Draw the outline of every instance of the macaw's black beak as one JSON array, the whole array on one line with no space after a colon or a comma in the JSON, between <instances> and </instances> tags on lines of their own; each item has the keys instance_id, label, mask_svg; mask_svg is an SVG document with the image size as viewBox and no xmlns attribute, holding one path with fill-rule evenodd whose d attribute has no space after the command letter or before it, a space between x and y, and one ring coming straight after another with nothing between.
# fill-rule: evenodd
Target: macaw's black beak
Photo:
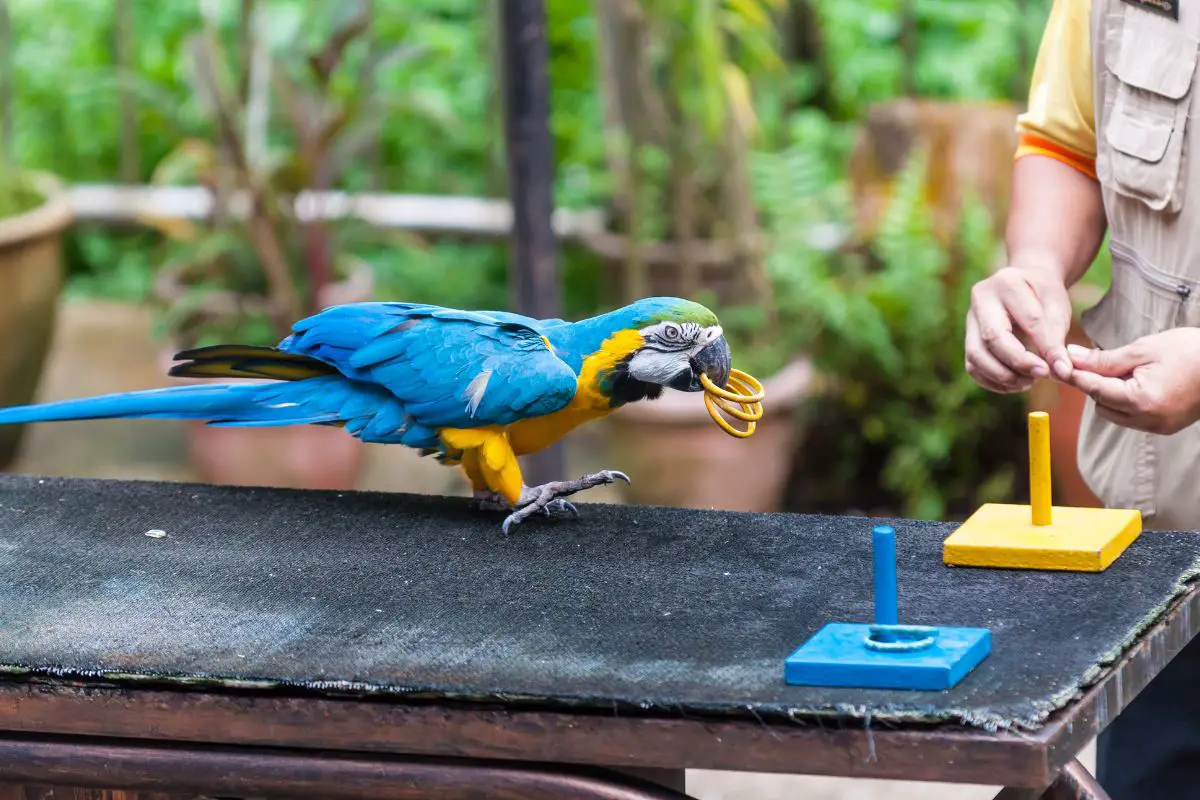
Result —
<instances>
[{"instance_id":1,"label":"macaw's black beak","mask_svg":"<svg viewBox=\"0 0 1200 800\"><path fill-rule=\"evenodd\" d=\"M716 386L723 388L727 385L731 371L731 352L725 337L721 336L699 351L691 360L691 370L680 374L670 385L677 390L694 392L704 390L700 380L700 375L705 373Z\"/></svg>"}]
</instances>

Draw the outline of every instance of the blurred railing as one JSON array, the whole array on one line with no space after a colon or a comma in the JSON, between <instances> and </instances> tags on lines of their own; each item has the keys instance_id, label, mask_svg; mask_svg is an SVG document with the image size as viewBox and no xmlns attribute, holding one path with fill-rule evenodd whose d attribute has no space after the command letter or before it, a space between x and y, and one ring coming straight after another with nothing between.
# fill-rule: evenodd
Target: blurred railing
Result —
<instances>
[{"instance_id":1,"label":"blurred railing","mask_svg":"<svg viewBox=\"0 0 1200 800\"><path fill-rule=\"evenodd\" d=\"M510 235L513 222L512 206L507 200L479 197L366 193L302 192L297 196L296 213L301 220L353 218L379 228L395 228L441 235L486 238L502 238ZM132 224L153 218L200 220L208 218L215 202L210 191L200 186L160 186L105 184L77 184L68 189L76 221L117 225ZM551 214L555 235L568 240L604 231L606 216L602 209L558 209ZM243 214L247 201L236 194L230 204L230 213Z\"/></svg>"}]
</instances>

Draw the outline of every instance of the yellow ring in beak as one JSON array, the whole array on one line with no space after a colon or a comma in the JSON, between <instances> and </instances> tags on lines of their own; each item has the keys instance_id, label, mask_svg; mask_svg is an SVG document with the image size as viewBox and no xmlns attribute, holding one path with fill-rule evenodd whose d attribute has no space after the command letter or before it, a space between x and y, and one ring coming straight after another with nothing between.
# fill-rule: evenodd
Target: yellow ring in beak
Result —
<instances>
[{"instance_id":1,"label":"yellow ring in beak","mask_svg":"<svg viewBox=\"0 0 1200 800\"><path fill-rule=\"evenodd\" d=\"M725 431L736 438L747 438L754 433L757 420L762 419L763 411L761 401L765 394L761 382L744 372L735 369L731 371L727 388L717 387L706 374L701 373L700 381L704 389L704 402L711 417ZM749 423L745 430L739 430L723 418L718 410Z\"/></svg>"}]
</instances>

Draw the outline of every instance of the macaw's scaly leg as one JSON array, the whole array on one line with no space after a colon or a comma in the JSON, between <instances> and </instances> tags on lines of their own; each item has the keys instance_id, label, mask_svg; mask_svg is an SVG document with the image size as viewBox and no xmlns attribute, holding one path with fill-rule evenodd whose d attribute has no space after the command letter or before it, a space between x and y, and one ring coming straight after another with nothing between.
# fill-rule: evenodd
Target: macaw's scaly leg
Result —
<instances>
[{"instance_id":1,"label":"macaw's scaly leg","mask_svg":"<svg viewBox=\"0 0 1200 800\"><path fill-rule=\"evenodd\" d=\"M487 490L482 490L474 493L472 501L474 508L479 511L488 512L494 512L507 511L511 510L512 506L504 500L500 494Z\"/></svg>"},{"instance_id":2,"label":"macaw's scaly leg","mask_svg":"<svg viewBox=\"0 0 1200 800\"><path fill-rule=\"evenodd\" d=\"M471 485L473 493L473 505L478 510L488 512L509 511L512 507L499 492L491 488L481 466L478 451L475 447L464 451L461 458L460 464Z\"/></svg>"},{"instance_id":3,"label":"macaw's scaly leg","mask_svg":"<svg viewBox=\"0 0 1200 800\"><path fill-rule=\"evenodd\" d=\"M496 427L482 427L470 429L443 429L440 433L444 449L460 453L459 462L472 485L474 507L481 511L511 511L517 507L526 488L521 473L519 464L506 431ZM546 514L556 509L548 508Z\"/></svg>"},{"instance_id":4,"label":"macaw's scaly leg","mask_svg":"<svg viewBox=\"0 0 1200 800\"><path fill-rule=\"evenodd\" d=\"M606 470L597 473L585 475L578 479L567 481L554 481L532 487L524 487L517 503L518 509L507 517L503 525L506 535L512 524L516 524L540 511L548 515L555 510L567 510L577 516L577 511L573 505L564 499L569 495L604 484L609 484L619 479L629 483L630 479L622 472L611 470Z\"/></svg>"},{"instance_id":5,"label":"macaw's scaly leg","mask_svg":"<svg viewBox=\"0 0 1200 800\"><path fill-rule=\"evenodd\" d=\"M531 487L524 485L518 461L506 432L501 428L482 427L471 429L444 429L439 433L446 448L462 452L461 465L472 484L476 507L485 510L515 510L504 520L503 529L506 535L512 526L539 512L547 516L562 511L578 516L575 507L564 498L575 493L620 479L629 482L628 476L618 471L603 471L571 481L558 481Z\"/></svg>"}]
</instances>

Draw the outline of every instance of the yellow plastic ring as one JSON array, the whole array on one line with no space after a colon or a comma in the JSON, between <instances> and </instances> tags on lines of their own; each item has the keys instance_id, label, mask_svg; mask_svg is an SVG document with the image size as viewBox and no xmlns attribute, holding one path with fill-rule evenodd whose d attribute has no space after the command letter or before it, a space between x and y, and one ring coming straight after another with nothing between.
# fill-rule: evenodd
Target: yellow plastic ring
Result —
<instances>
[{"instance_id":1,"label":"yellow plastic ring","mask_svg":"<svg viewBox=\"0 0 1200 800\"><path fill-rule=\"evenodd\" d=\"M749 375L739 370L733 369L730 374L729 382L751 392L747 395L740 395L727 389L719 387L703 372L700 376L700 381L706 392L727 400L744 403L754 403L761 402L765 395L761 382Z\"/></svg>"},{"instance_id":2,"label":"yellow plastic ring","mask_svg":"<svg viewBox=\"0 0 1200 800\"><path fill-rule=\"evenodd\" d=\"M725 412L737 418L747 421L759 420L762 416L762 408L760 403L744 399L737 402L741 409L749 409L744 411L734 407L728 400L714 398L713 402ZM731 378L730 384L748 391L751 389L745 383L735 378ZM749 398L755 395L744 395Z\"/></svg>"},{"instance_id":3,"label":"yellow plastic ring","mask_svg":"<svg viewBox=\"0 0 1200 800\"><path fill-rule=\"evenodd\" d=\"M715 422L727 433L738 438L747 438L753 434L756 428L756 422L764 416L761 401L765 394L761 383L751 376L738 370L731 370L727 388L717 387L706 374L701 374L700 380L704 390L704 401L708 412ZM747 429L741 430L736 428L721 416L722 411L738 419L748 422Z\"/></svg>"}]
</instances>

